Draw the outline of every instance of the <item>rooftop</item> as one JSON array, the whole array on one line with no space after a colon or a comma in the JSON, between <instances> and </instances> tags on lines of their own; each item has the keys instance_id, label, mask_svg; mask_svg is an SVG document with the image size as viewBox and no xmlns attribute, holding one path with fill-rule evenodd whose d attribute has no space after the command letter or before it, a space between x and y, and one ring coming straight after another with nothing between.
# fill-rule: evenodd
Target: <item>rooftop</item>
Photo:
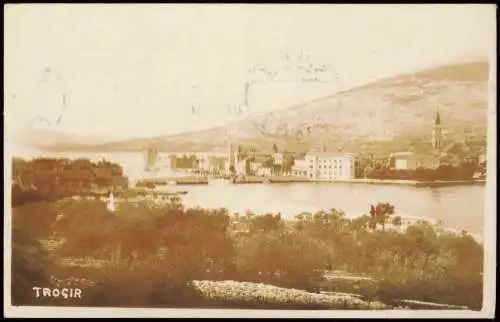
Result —
<instances>
[{"instance_id":1,"label":"rooftop","mask_svg":"<svg viewBox=\"0 0 500 322\"><path fill-rule=\"evenodd\" d=\"M414 152L409 151L406 151L402 152L397 152L390 154L393 156L407 156L414 155Z\"/></svg>"}]
</instances>

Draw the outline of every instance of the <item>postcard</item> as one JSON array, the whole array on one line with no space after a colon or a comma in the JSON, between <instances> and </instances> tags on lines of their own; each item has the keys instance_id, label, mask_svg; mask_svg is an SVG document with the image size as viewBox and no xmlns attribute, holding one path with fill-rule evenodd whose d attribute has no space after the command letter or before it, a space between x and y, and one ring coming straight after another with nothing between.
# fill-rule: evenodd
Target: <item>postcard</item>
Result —
<instances>
[{"instance_id":1,"label":"postcard","mask_svg":"<svg viewBox=\"0 0 500 322\"><path fill-rule=\"evenodd\" d=\"M9 4L5 6L4 251L4 301L7 317L238 317L493 318L495 309L496 219L496 7L492 5L160 4Z\"/></svg>"}]
</instances>

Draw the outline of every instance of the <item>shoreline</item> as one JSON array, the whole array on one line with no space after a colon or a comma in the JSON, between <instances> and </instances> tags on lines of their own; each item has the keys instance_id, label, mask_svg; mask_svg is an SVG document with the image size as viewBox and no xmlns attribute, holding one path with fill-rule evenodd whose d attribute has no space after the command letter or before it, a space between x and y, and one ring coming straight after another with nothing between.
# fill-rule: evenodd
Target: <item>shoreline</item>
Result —
<instances>
[{"instance_id":1,"label":"shoreline","mask_svg":"<svg viewBox=\"0 0 500 322\"><path fill-rule=\"evenodd\" d=\"M348 180L338 180L332 182L345 183L354 183L377 184L382 184L403 185L419 187L441 187L445 186L468 185L485 185L487 180L464 180L442 181L437 180L435 181L429 181L407 180L395 180L373 179L350 179Z\"/></svg>"},{"instance_id":2,"label":"shoreline","mask_svg":"<svg viewBox=\"0 0 500 322\"><path fill-rule=\"evenodd\" d=\"M396 185L420 187L439 187L465 185L483 185L487 184L485 179L480 180L474 179L469 180L437 181L399 180L373 179L356 179L326 180L312 180L303 177L289 176L260 177L254 176L249 176L244 179L239 179L234 182L229 179L220 179L223 181L228 181L228 183L237 185L240 184L274 184L297 183L328 183L332 184L341 183L369 184L382 185ZM160 185L204 185L213 184L207 177L188 176L190 177L172 177L149 179L138 179L136 183Z\"/></svg>"}]
</instances>

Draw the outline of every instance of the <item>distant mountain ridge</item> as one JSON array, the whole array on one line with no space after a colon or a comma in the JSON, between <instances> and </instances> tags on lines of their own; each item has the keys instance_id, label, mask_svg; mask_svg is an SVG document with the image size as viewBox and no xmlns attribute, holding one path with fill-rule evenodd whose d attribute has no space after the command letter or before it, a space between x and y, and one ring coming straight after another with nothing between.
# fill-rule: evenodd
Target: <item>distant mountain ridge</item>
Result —
<instances>
[{"instance_id":1,"label":"distant mountain ridge","mask_svg":"<svg viewBox=\"0 0 500 322\"><path fill-rule=\"evenodd\" d=\"M305 151L322 141L329 150L348 150L353 152L372 149L392 150L403 149L412 142L430 142L435 113L439 109L447 140L460 140L468 136L480 141L485 139L487 123L488 85L488 62L470 62L439 67L384 79L291 107L262 115L250 117L227 125L199 131L147 138L142 138L97 144L81 144L77 142L70 142L42 145L45 149L53 151L124 151L143 150L146 146L153 145L164 151L208 151L226 146L228 133L234 143L246 146L253 146L258 150L270 150L275 142L280 148L292 151Z\"/></svg>"}]
</instances>

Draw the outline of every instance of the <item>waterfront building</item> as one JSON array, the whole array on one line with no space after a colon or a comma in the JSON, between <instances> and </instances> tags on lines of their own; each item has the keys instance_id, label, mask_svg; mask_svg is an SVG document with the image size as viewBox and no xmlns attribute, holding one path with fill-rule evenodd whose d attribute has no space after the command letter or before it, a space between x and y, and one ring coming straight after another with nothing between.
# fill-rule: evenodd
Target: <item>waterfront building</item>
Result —
<instances>
[{"instance_id":1,"label":"waterfront building","mask_svg":"<svg viewBox=\"0 0 500 322\"><path fill-rule=\"evenodd\" d=\"M434 154L422 153L417 153L408 151L406 152L399 152L391 154L394 159L394 168L397 170L404 170L422 168L434 169L438 167L440 163L438 156Z\"/></svg>"},{"instance_id":2,"label":"waterfront building","mask_svg":"<svg viewBox=\"0 0 500 322\"><path fill-rule=\"evenodd\" d=\"M276 165L283 165L284 161L284 153L282 152L277 152L273 154L273 163Z\"/></svg>"},{"instance_id":3,"label":"waterfront building","mask_svg":"<svg viewBox=\"0 0 500 322\"><path fill-rule=\"evenodd\" d=\"M306 154L305 160L307 164L307 176L310 180L317 181L349 180L354 178L354 166L355 158L353 154L349 153L316 152L310 152Z\"/></svg>"},{"instance_id":4,"label":"waterfront building","mask_svg":"<svg viewBox=\"0 0 500 322\"><path fill-rule=\"evenodd\" d=\"M235 167L236 174L241 175L242 175L246 176L248 172L247 163L248 165L248 161L247 159L243 159L239 161L238 162Z\"/></svg>"},{"instance_id":5,"label":"waterfront building","mask_svg":"<svg viewBox=\"0 0 500 322\"><path fill-rule=\"evenodd\" d=\"M251 161L250 164L250 170L252 173L256 173L259 168L262 167L262 162L255 161Z\"/></svg>"},{"instance_id":6,"label":"waterfront building","mask_svg":"<svg viewBox=\"0 0 500 322\"><path fill-rule=\"evenodd\" d=\"M182 169L185 171L191 171L196 169L197 167L197 158L195 153L189 152L184 152L186 153L176 154L176 168L178 169Z\"/></svg>"},{"instance_id":7,"label":"waterfront building","mask_svg":"<svg viewBox=\"0 0 500 322\"><path fill-rule=\"evenodd\" d=\"M226 158L227 158L225 166L225 172L229 174L231 169L232 168L236 169L236 165L238 164L239 160L239 147L235 146L232 142L230 134L228 134L228 142Z\"/></svg>"},{"instance_id":8,"label":"waterfront building","mask_svg":"<svg viewBox=\"0 0 500 322\"><path fill-rule=\"evenodd\" d=\"M169 170L175 170L177 167L177 156L173 154L167 153L159 153L157 163L159 168L165 168Z\"/></svg>"},{"instance_id":9,"label":"waterfront building","mask_svg":"<svg viewBox=\"0 0 500 322\"><path fill-rule=\"evenodd\" d=\"M397 170L405 170L421 168L436 169L441 163L441 158L446 155L446 150L449 150L453 143L447 147L443 147L442 125L439 111L437 110L433 126L431 143L426 145L415 147L412 151L396 152L390 155L394 162L394 168Z\"/></svg>"},{"instance_id":10,"label":"waterfront building","mask_svg":"<svg viewBox=\"0 0 500 322\"><path fill-rule=\"evenodd\" d=\"M296 159L293 166L291 170L292 175L302 177L307 177L308 164L306 160L304 159Z\"/></svg>"},{"instance_id":11,"label":"waterfront building","mask_svg":"<svg viewBox=\"0 0 500 322\"><path fill-rule=\"evenodd\" d=\"M226 157L224 156L219 156L215 155L210 158L210 172L213 173L219 173L223 171L225 167Z\"/></svg>"},{"instance_id":12,"label":"waterfront building","mask_svg":"<svg viewBox=\"0 0 500 322\"><path fill-rule=\"evenodd\" d=\"M255 174L258 176L271 176L272 172L272 169L269 167L262 166L257 169Z\"/></svg>"},{"instance_id":13,"label":"waterfront building","mask_svg":"<svg viewBox=\"0 0 500 322\"><path fill-rule=\"evenodd\" d=\"M177 167L177 157L175 154L167 152L160 152L157 147L150 147L145 150L145 171L157 171L163 169L175 170Z\"/></svg>"},{"instance_id":14,"label":"waterfront building","mask_svg":"<svg viewBox=\"0 0 500 322\"><path fill-rule=\"evenodd\" d=\"M144 152L144 157L145 165L144 169L147 171L154 171L158 169L158 148L152 146L147 148Z\"/></svg>"},{"instance_id":15,"label":"waterfront building","mask_svg":"<svg viewBox=\"0 0 500 322\"><path fill-rule=\"evenodd\" d=\"M210 155L206 154L204 155L197 155L196 159L197 165L197 170L199 170L201 172L210 172L212 167Z\"/></svg>"}]
</instances>

